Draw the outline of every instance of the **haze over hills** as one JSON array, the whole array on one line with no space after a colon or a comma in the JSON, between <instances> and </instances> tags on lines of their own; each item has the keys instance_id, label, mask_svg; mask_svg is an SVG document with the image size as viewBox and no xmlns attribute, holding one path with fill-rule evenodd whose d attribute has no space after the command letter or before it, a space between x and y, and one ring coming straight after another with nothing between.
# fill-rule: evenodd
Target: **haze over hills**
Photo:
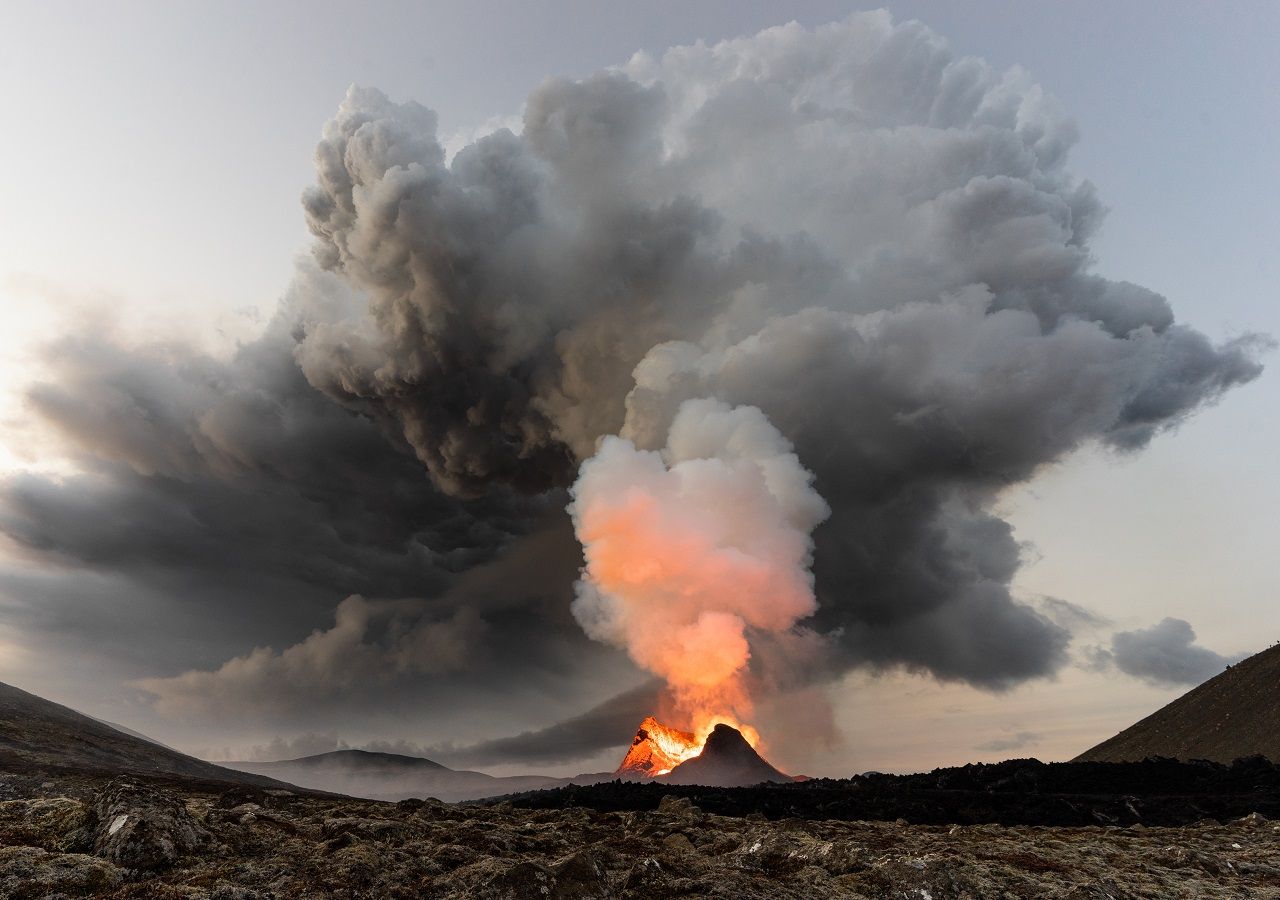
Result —
<instances>
[{"instance_id":1,"label":"haze over hills","mask_svg":"<svg viewBox=\"0 0 1280 900\"><path fill-rule=\"evenodd\" d=\"M234 761L225 764L240 771L277 778L315 789L380 800L432 797L448 802L460 802L518 792L575 784L587 784L613 777L608 773L581 775L571 779L537 775L499 777L468 770L453 770L427 758L396 754L348 749L288 760L265 762Z\"/></svg>"},{"instance_id":2,"label":"haze over hills","mask_svg":"<svg viewBox=\"0 0 1280 900\"><path fill-rule=\"evenodd\" d=\"M173 776L209 781L251 785L262 788L294 789L292 785L270 778L222 767L178 752L147 738L134 736L100 721L7 684L0 683L0 769L11 771L41 770L64 773L136 774L154 776Z\"/></svg>"},{"instance_id":3,"label":"haze over hills","mask_svg":"<svg viewBox=\"0 0 1280 900\"><path fill-rule=\"evenodd\" d=\"M97 720L110 727L125 734L169 749L173 748L143 733L118 723L103 719L97 719Z\"/></svg>"},{"instance_id":4,"label":"haze over hills","mask_svg":"<svg viewBox=\"0 0 1280 900\"><path fill-rule=\"evenodd\" d=\"M1275 762L1280 759L1280 644L1243 660L1115 736L1080 754L1074 761L1138 761L1154 755L1184 760L1205 759L1227 763L1239 758L1262 754Z\"/></svg>"},{"instance_id":5,"label":"haze over hills","mask_svg":"<svg viewBox=\"0 0 1280 900\"><path fill-rule=\"evenodd\" d=\"M650 717L643 722L619 769L611 773L588 773L565 779L535 774L499 777L476 771L451 769L430 759L406 755L350 749L287 760L264 762L236 761L225 764L237 770L277 778L310 788L378 800L399 800L414 797L431 797L452 803L573 785L584 786L617 779L728 787L794 780L764 761L735 728L718 724L698 754L681 762L664 755L659 737L693 740L694 735L668 728Z\"/></svg>"},{"instance_id":6,"label":"haze over hills","mask_svg":"<svg viewBox=\"0 0 1280 900\"><path fill-rule=\"evenodd\" d=\"M126 774L183 778L282 789L307 789L378 800L398 800L414 797L433 797L450 803L571 785L588 785L617 778L617 773L586 773L569 779L535 774L499 777L472 770L454 770L427 758L351 749L288 760L264 762L237 761L220 765L200 760L167 747L143 735L132 733L0 682L0 769L18 772L38 770L63 773ZM760 758L735 729L718 725L699 755L687 760L656 780L679 784L698 783L716 787L791 780Z\"/></svg>"}]
</instances>

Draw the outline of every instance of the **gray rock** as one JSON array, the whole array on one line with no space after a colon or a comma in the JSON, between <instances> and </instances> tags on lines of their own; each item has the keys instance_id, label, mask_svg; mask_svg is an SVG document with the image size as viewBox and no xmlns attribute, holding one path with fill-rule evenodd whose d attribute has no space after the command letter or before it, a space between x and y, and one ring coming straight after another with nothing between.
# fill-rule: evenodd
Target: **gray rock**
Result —
<instances>
[{"instance_id":1,"label":"gray rock","mask_svg":"<svg viewBox=\"0 0 1280 900\"><path fill-rule=\"evenodd\" d=\"M643 857L634 863L626 877L625 886L629 891L646 892L653 892L657 896L662 896L662 892L669 884L672 878L671 874L658 859L651 857Z\"/></svg>"},{"instance_id":2,"label":"gray rock","mask_svg":"<svg viewBox=\"0 0 1280 900\"><path fill-rule=\"evenodd\" d=\"M209 894L209 900L260 900L262 894L249 889L227 884L223 884L215 887Z\"/></svg>"},{"instance_id":3,"label":"gray rock","mask_svg":"<svg viewBox=\"0 0 1280 900\"><path fill-rule=\"evenodd\" d=\"M616 896L616 892L610 882L607 865L602 853L592 850L583 850L574 853L553 865L552 870L556 882L552 896L557 900L610 900Z\"/></svg>"},{"instance_id":4,"label":"gray rock","mask_svg":"<svg viewBox=\"0 0 1280 900\"><path fill-rule=\"evenodd\" d=\"M807 834L799 832L783 832L770 828L750 831L736 852L728 856L738 868L757 870L773 875L789 874L808 866L823 866L831 856L833 844L816 840Z\"/></svg>"},{"instance_id":5,"label":"gray rock","mask_svg":"<svg viewBox=\"0 0 1280 900\"><path fill-rule=\"evenodd\" d=\"M146 871L158 871L171 867L182 855L194 852L209 841L209 833L191 817L183 803L175 797L127 778L119 778L109 783L96 798L93 809L92 843L94 854L125 868Z\"/></svg>"},{"instance_id":6,"label":"gray rock","mask_svg":"<svg viewBox=\"0 0 1280 900\"><path fill-rule=\"evenodd\" d=\"M690 854L695 852L695 848L687 836L682 833L676 833L670 835L663 839L662 844L665 851L678 855Z\"/></svg>"},{"instance_id":7,"label":"gray rock","mask_svg":"<svg viewBox=\"0 0 1280 900\"><path fill-rule=\"evenodd\" d=\"M554 896L557 884L554 874L546 867L526 861L510 867L488 879L474 895L481 900L548 900Z\"/></svg>"},{"instance_id":8,"label":"gray rock","mask_svg":"<svg viewBox=\"0 0 1280 900\"><path fill-rule=\"evenodd\" d=\"M384 841L406 832L406 825L401 821L378 818L352 817L326 819L322 826L323 837L330 839L346 834L363 840Z\"/></svg>"}]
</instances>

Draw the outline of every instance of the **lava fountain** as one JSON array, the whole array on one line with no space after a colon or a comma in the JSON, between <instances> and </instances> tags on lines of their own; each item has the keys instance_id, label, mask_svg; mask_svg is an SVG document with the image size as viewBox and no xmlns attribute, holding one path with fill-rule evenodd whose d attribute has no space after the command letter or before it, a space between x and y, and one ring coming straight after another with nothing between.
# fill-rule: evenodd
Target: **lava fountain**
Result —
<instances>
[{"instance_id":1,"label":"lava fountain","mask_svg":"<svg viewBox=\"0 0 1280 900\"><path fill-rule=\"evenodd\" d=\"M726 723L717 723L706 737L668 727L650 716L643 721L624 759L613 775L624 780L644 780L659 779L671 783L731 787L797 780L783 773L764 760L740 730Z\"/></svg>"},{"instance_id":2,"label":"lava fountain","mask_svg":"<svg viewBox=\"0 0 1280 900\"><path fill-rule=\"evenodd\" d=\"M582 464L569 507L585 558L572 609L589 636L623 647L637 664L665 679L674 727L663 726L651 717L640 728L654 736L643 750L645 771L653 776L695 756L718 724L729 724L752 746L760 741L754 729L741 723L753 714L751 642L784 635L817 609L813 589L811 532L830 512L787 440L755 406L730 407L714 399L686 400L676 412L663 450L644 450L622 437L605 437L594 456Z\"/></svg>"}]
</instances>

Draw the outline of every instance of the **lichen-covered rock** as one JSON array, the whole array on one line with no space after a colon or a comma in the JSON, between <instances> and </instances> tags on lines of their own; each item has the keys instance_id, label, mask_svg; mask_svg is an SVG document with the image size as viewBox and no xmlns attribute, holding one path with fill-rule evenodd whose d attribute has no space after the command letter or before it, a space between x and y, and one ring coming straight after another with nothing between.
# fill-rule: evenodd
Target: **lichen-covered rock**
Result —
<instances>
[{"instance_id":1,"label":"lichen-covered rock","mask_svg":"<svg viewBox=\"0 0 1280 900\"><path fill-rule=\"evenodd\" d=\"M14 900L24 900L40 898L93 896L117 888L123 881L123 873L113 864L89 855L52 853L33 847L0 847L0 896Z\"/></svg>"},{"instance_id":2,"label":"lichen-covered rock","mask_svg":"<svg viewBox=\"0 0 1280 900\"><path fill-rule=\"evenodd\" d=\"M262 900L263 895L259 892L229 884L221 884L214 887L208 896L208 900Z\"/></svg>"},{"instance_id":3,"label":"lichen-covered rock","mask_svg":"<svg viewBox=\"0 0 1280 900\"><path fill-rule=\"evenodd\" d=\"M384 841L398 835L403 836L407 829L404 821L381 818L343 817L324 820L321 834L330 839L343 835L348 835L370 841Z\"/></svg>"},{"instance_id":4,"label":"lichen-covered rock","mask_svg":"<svg viewBox=\"0 0 1280 900\"><path fill-rule=\"evenodd\" d=\"M678 832L667 836L663 839L662 844L664 850L677 856L696 852L691 840L684 834Z\"/></svg>"},{"instance_id":5,"label":"lichen-covered rock","mask_svg":"<svg viewBox=\"0 0 1280 900\"><path fill-rule=\"evenodd\" d=\"M280 900L295 897L468 900L656 900L668 897L722 898L726 900L822 900L830 898L917 900L1163 898L1280 900L1280 825L1255 816L1182 827L1066 827L936 826L794 818L782 820L707 814L673 798L662 811L618 813L423 803L396 804L323 797L289 796L260 801L175 788L95 781L75 784L72 800L57 794L22 797L15 806L0 805L0 824L49 846L12 847L0 852L0 897L107 896L196 900ZM86 848L123 814L157 826L134 833L127 864L57 851L50 841L84 817ZM25 791L43 791L42 779L28 779ZM143 869L141 847L160 868ZM183 833L208 831L208 840Z\"/></svg>"},{"instance_id":6,"label":"lichen-covered rock","mask_svg":"<svg viewBox=\"0 0 1280 900\"><path fill-rule=\"evenodd\" d=\"M209 833L192 818L182 801L176 797L128 778L120 778L109 783L99 794L93 806L92 846L94 854L125 868L146 871L159 871L172 866L182 855L193 852L208 843Z\"/></svg>"},{"instance_id":7,"label":"lichen-covered rock","mask_svg":"<svg viewBox=\"0 0 1280 900\"><path fill-rule=\"evenodd\" d=\"M593 850L583 850L574 853L554 864L551 868L556 880L552 896L557 900L610 900L618 895L610 882L606 854Z\"/></svg>"},{"instance_id":8,"label":"lichen-covered rock","mask_svg":"<svg viewBox=\"0 0 1280 900\"><path fill-rule=\"evenodd\" d=\"M556 879L553 873L546 867L535 863L526 861L507 868L491 877L479 887L475 895L480 900L548 900L555 895Z\"/></svg>"},{"instance_id":9,"label":"lichen-covered rock","mask_svg":"<svg viewBox=\"0 0 1280 900\"><path fill-rule=\"evenodd\" d=\"M672 874L659 859L652 857L642 857L634 862L626 877L625 888L643 895L656 896L663 896L673 878Z\"/></svg>"},{"instance_id":10,"label":"lichen-covered rock","mask_svg":"<svg viewBox=\"0 0 1280 900\"><path fill-rule=\"evenodd\" d=\"M727 858L740 868L759 870L776 875L789 873L808 866L820 866L831 853L830 842L819 841L803 831L781 831L775 827L751 830L747 835L738 849Z\"/></svg>"},{"instance_id":11,"label":"lichen-covered rock","mask_svg":"<svg viewBox=\"0 0 1280 900\"><path fill-rule=\"evenodd\" d=\"M70 798L56 797L47 799L15 800L0 802L0 845L30 845L52 850L70 850L71 836L85 825L88 819L88 811L84 804Z\"/></svg>"},{"instance_id":12,"label":"lichen-covered rock","mask_svg":"<svg viewBox=\"0 0 1280 900\"><path fill-rule=\"evenodd\" d=\"M657 810L658 815L670 818L679 821L691 821L697 819L701 814L701 810L687 798L670 795L664 795L660 800Z\"/></svg>"}]
</instances>

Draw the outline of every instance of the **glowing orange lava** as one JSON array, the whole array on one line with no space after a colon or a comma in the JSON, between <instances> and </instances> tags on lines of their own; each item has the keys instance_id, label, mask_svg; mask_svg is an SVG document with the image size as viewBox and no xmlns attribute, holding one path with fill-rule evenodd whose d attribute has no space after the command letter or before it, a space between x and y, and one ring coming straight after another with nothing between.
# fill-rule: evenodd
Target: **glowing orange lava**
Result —
<instances>
[{"instance_id":1,"label":"glowing orange lava","mask_svg":"<svg viewBox=\"0 0 1280 900\"><path fill-rule=\"evenodd\" d=\"M642 720L628 753L614 774L623 777L652 778L667 774L680 764L700 754L708 736L717 724L728 724L739 730L753 748L759 745L759 734L753 727L740 724L730 715L715 715L699 723L695 731L683 731L663 724L651 715Z\"/></svg>"}]
</instances>

